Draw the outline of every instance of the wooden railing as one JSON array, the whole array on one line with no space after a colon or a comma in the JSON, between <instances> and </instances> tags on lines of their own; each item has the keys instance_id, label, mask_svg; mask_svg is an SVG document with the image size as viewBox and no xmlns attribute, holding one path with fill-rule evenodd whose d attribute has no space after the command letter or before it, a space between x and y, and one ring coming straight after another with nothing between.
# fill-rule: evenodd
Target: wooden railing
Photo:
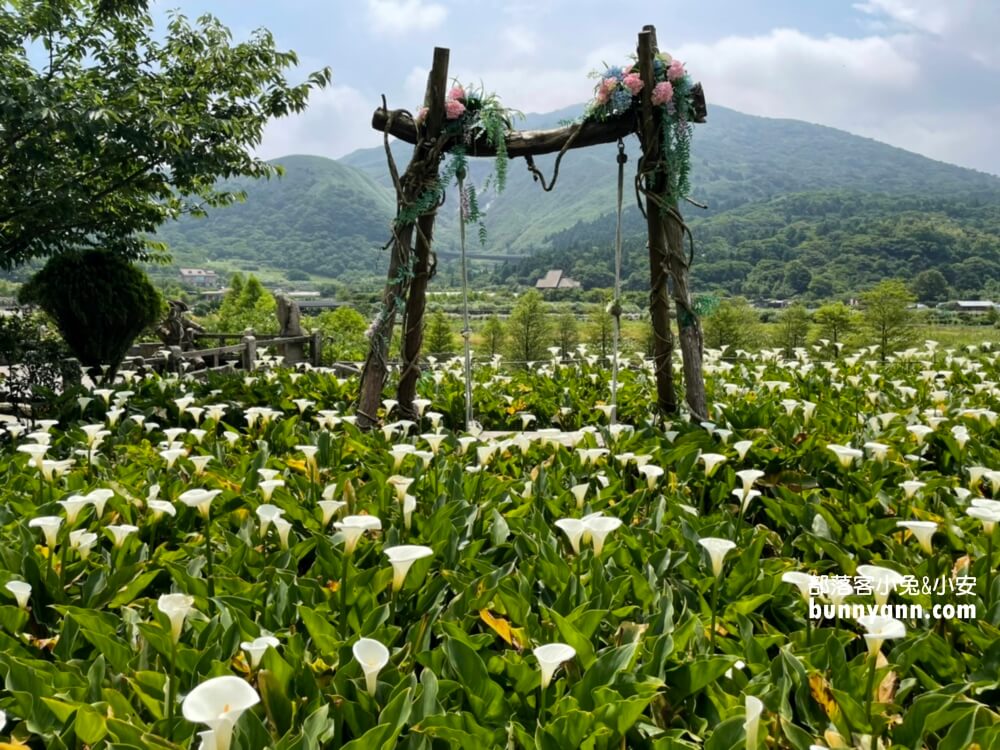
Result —
<instances>
[{"instance_id":1,"label":"wooden railing","mask_svg":"<svg viewBox=\"0 0 1000 750\"><path fill-rule=\"evenodd\" d=\"M215 340L223 345L208 348L185 350L178 346L165 347L161 344L139 344L133 347L133 353L122 366L127 369L142 366L149 366L161 371L176 372L190 372L197 375L238 370L253 371L258 363L257 351L259 347L273 348L286 364L292 365L305 362L318 367L322 362L322 334L318 331L299 336L284 337L273 335L256 336L251 328L241 334L225 333L198 334L197 339ZM227 340L237 340L236 344L224 345Z\"/></svg>"}]
</instances>

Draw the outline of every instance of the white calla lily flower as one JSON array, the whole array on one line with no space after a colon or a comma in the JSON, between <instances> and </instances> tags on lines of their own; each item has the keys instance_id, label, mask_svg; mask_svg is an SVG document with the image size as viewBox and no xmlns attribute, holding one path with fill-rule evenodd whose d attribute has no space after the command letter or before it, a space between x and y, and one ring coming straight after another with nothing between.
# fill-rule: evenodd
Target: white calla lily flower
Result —
<instances>
[{"instance_id":1,"label":"white calla lily flower","mask_svg":"<svg viewBox=\"0 0 1000 750\"><path fill-rule=\"evenodd\" d=\"M388 648L379 641L369 638L361 638L352 646L352 652L355 658L359 663L365 676L367 692L374 697L377 687L377 679L379 672L389 663L390 655Z\"/></svg>"},{"instance_id":2,"label":"white calla lily flower","mask_svg":"<svg viewBox=\"0 0 1000 750\"><path fill-rule=\"evenodd\" d=\"M928 554L933 554L932 538L938 527L937 523L929 521L897 521L897 527L904 528L910 531L917 540L922 550Z\"/></svg>"},{"instance_id":3,"label":"white calla lily flower","mask_svg":"<svg viewBox=\"0 0 1000 750\"><path fill-rule=\"evenodd\" d=\"M830 444L826 447L833 452L837 458L839 463L842 468L850 468L854 461L862 457L863 451L847 446L834 444Z\"/></svg>"},{"instance_id":4,"label":"white calla lily flower","mask_svg":"<svg viewBox=\"0 0 1000 750\"><path fill-rule=\"evenodd\" d=\"M744 496L752 490L756 481L762 478L766 474L762 471L753 469L745 469L736 472L736 476L742 481L742 490Z\"/></svg>"},{"instance_id":5,"label":"white calla lily flower","mask_svg":"<svg viewBox=\"0 0 1000 750\"><path fill-rule=\"evenodd\" d=\"M279 640L273 636L269 635L265 635L256 638L252 641L245 641L240 644L241 648L246 651L250 659L250 665L251 669L256 670L259 666L261 659L268 648L277 648L280 644Z\"/></svg>"},{"instance_id":6,"label":"white calla lily flower","mask_svg":"<svg viewBox=\"0 0 1000 750\"><path fill-rule=\"evenodd\" d=\"M179 641L185 620L194 607L194 597L186 594L176 593L161 595L157 601L157 608L169 619L171 627L171 636L175 644Z\"/></svg>"},{"instance_id":7,"label":"white calla lily flower","mask_svg":"<svg viewBox=\"0 0 1000 750\"><path fill-rule=\"evenodd\" d=\"M63 518L56 516L41 516L30 520L28 524L29 528L38 528L42 531L47 547L52 548L56 546L58 532L63 522Z\"/></svg>"},{"instance_id":8,"label":"white calla lily flower","mask_svg":"<svg viewBox=\"0 0 1000 750\"><path fill-rule=\"evenodd\" d=\"M421 545L399 545L383 550L393 567L393 580L392 585L393 591L399 591L402 587L406 576L413 563L420 559L430 557L434 551L429 547Z\"/></svg>"},{"instance_id":9,"label":"white calla lily flower","mask_svg":"<svg viewBox=\"0 0 1000 750\"><path fill-rule=\"evenodd\" d=\"M322 525L324 528L331 522L333 518L340 509L346 506L346 502L329 499L324 499L317 503L322 513Z\"/></svg>"},{"instance_id":10,"label":"white calla lily flower","mask_svg":"<svg viewBox=\"0 0 1000 750\"><path fill-rule=\"evenodd\" d=\"M579 554L580 550L580 542L586 529L584 522L578 519L565 518L554 521L554 525L565 533L575 554Z\"/></svg>"},{"instance_id":11,"label":"white calla lily flower","mask_svg":"<svg viewBox=\"0 0 1000 750\"><path fill-rule=\"evenodd\" d=\"M289 537L292 526L291 522L280 516L274 519L273 523L279 538L279 544L282 550L287 550L289 547Z\"/></svg>"},{"instance_id":12,"label":"white calla lily flower","mask_svg":"<svg viewBox=\"0 0 1000 750\"><path fill-rule=\"evenodd\" d=\"M788 583L797 587L803 599L808 602L810 598L811 591L816 588L818 577L811 574L799 571L787 571L781 575L782 582Z\"/></svg>"},{"instance_id":13,"label":"white calla lily flower","mask_svg":"<svg viewBox=\"0 0 1000 750\"><path fill-rule=\"evenodd\" d=\"M267 531L271 524L276 522L283 515L284 510L270 503L266 503L259 506L256 511L260 524L260 535L263 540L266 537Z\"/></svg>"},{"instance_id":14,"label":"white calla lily flower","mask_svg":"<svg viewBox=\"0 0 1000 750\"><path fill-rule=\"evenodd\" d=\"M746 746L747 750L757 750L758 744L759 730L760 722L764 707L762 701L755 696L747 695L744 700L746 716L744 726L746 737Z\"/></svg>"},{"instance_id":15,"label":"white calla lily flower","mask_svg":"<svg viewBox=\"0 0 1000 750\"><path fill-rule=\"evenodd\" d=\"M645 477L648 489L653 490L658 480L663 476L664 472L663 468L652 464L646 464L639 467L638 472Z\"/></svg>"},{"instance_id":16,"label":"white calla lily flower","mask_svg":"<svg viewBox=\"0 0 1000 750\"><path fill-rule=\"evenodd\" d=\"M380 519L374 516L366 515L353 515L344 517L342 521L335 522L334 527L343 535L345 546L345 551L348 555L353 553L360 538L368 530L380 530L382 527Z\"/></svg>"},{"instance_id":17,"label":"white calla lily flower","mask_svg":"<svg viewBox=\"0 0 1000 750\"><path fill-rule=\"evenodd\" d=\"M151 511L154 521L160 519L164 514L175 518L177 511L173 504L164 500L151 500L147 502L147 508Z\"/></svg>"},{"instance_id":18,"label":"white calla lily flower","mask_svg":"<svg viewBox=\"0 0 1000 750\"><path fill-rule=\"evenodd\" d=\"M32 590L32 586L26 582L13 580L6 583L5 587L14 597L19 608L26 609L29 601Z\"/></svg>"},{"instance_id":19,"label":"white calla lily flower","mask_svg":"<svg viewBox=\"0 0 1000 750\"><path fill-rule=\"evenodd\" d=\"M221 494L222 490L208 490L201 488L195 488L183 492L178 498L181 502L189 507L195 508L200 515L207 518L210 512L211 503L217 495Z\"/></svg>"},{"instance_id":20,"label":"white calla lily flower","mask_svg":"<svg viewBox=\"0 0 1000 750\"><path fill-rule=\"evenodd\" d=\"M570 645L563 643L552 643L533 648L533 653L539 663L541 684L543 691L550 684L555 672L560 665L575 658L576 650Z\"/></svg>"},{"instance_id":21,"label":"white calla lily flower","mask_svg":"<svg viewBox=\"0 0 1000 750\"><path fill-rule=\"evenodd\" d=\"M78 495L73 495L66 499L58 501L65 511L67 523L71 524L75 523L81 511L87 506L92 504L90 499L84 496Z\"/></svg>"},{"instance_id":22,"label":"white calla lily flower","mask_svg":"<svg viewBox=\"0 0 1000 750\"><path fill-rule=\"evenodd\" d=\"M716 578L721 574L723 567L725 558L729 551L735 548L736 544L730 540L713 537L706 537L698 540L699 544L706 549L710 557L713 573Z\"/></svg>"},{"instance_id":23,"label":"white calla lily flower","mask_svg":"<svg viewBox=\"0 0 1000 750\"><path fill-rule=\"evenodd\" d=\"M85 497L94 505L96 517L99 519L103 516L106 504L114 494L114 490L106 488L98 488L89 492Z\"/></svg>"},{"instance_id":24,"label":"white calla lily flower","mask_svg":"<svg viewBox=\"0 0 1000 750\"><path fill-rule=\"evenodd\" d=\"M894 618L881 615L865 615L857 620L867 631L864 636L871 655L880 650L882 643L886 640L904 638L906 634L905 624Z\"/></svg>"},{"instance_id":25,"label":"white calla lily flower","mask_svg":"<svg viewBox=\"0 0 1000 750\"><path fill-rule=\"evenodd\" d=\"M113 539L114 548L121 548L127 540L129 536L139 531L139 527L129 524L110 524L105 527L107 531L111 532Z\"/></svg>"},{"instance_id":26,"label":"white calla lily flower","mask_svg":"<svg viewBox=\"0 0 1000 750\"><path fill-rule=\"evenodd\" d=\"M706 477L711 477L719 466L727 460L726 456L716 453L701 453L698 459L704 463Z\"/></svg>"},{"instance_id":27,"label":"white calla lily flower","mask_svg":"<svg viewBox=\"0 0 1000 750\"><path fill-rule=\"evenodd\" d=\"M737 451L738 459L744 460L748 451L753 446L753 441L749 440L742 440L733 444L733 448Z\"/></svg>"},{"instance_id":28,"label":"white calla lily flower","mask_svg":"<svg viewBox=\"0 0 1000 750\"><path fill-rule=\"evenodd\" d=\"M617 518L603 515L599 512L584 517L582 520L585 527L583 541L589 540L593 544L594 556L600 556L606 537L622 525L622 521Z\"/></svg>"},{"instance_id":29,"label":"white calla lily flower","mask_svg":"<svg viewBox=\"0 0 1000 750\"><path fill-rule=\"evenodd\" d=\"M81 559L87 559L92 549L98 540L98 535L85 529L81 529L70 532L69 537L69 542L70 548L74 550L79 554Z\"/></svg>"},{"instance_id":30,"label":"white calla lily flower","mask_svg":"<svg viewBox=\"0 0 1000 750\"><path fill-rule=\"evenodd\" d=\"M233 731L238 720L245 711L260 702L260 698L256 690L243 680L237 677L228 675L209 679L197 686L184 699L182 705L182 714L188 721L208 725L214 734L216 750L230 750Z\"/></svg>"}]
</instances>

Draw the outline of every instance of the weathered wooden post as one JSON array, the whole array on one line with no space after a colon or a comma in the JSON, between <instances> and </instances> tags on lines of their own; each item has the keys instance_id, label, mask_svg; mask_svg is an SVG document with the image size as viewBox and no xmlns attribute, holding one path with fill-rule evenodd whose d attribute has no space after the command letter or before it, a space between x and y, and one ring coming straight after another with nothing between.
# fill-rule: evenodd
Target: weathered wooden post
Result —
<instances>
[{"instance_id":1,"label":"weathered wooden post","mask_svg":"<svg viewBox=\"0 0 1000 750\"><path fill-rule=\"evenodd\" d=\"M404 313L401 350L402 358L401 372L397 395L401 418L417 421L419 416L413 402L420 373L420 354L422 346L427 285L432 272L431 253L434 226L438 206L436 201L431 208L417 219L414 268ZM426 105L428 109L426 124L428 133L438 137L444 121L444 103L447 85L448 49L435 48L434 63L428 82ZM426 160L433 165L433 172L436 177L444 151L440 150L438 154L429 156ZM417 190L426 190L426 185L420 185ZM421 193L417 192L412 198L418 199Z\"/></svg>"},{"instance_id":2,"label":"weathered wooden post","mask_svg":"<svg viewBox=\"0 0 1000 750\"><path fill-rule=\"evenodd\" d=\"M322 364L322 332L318 329L311 332L310 355L310 362L313 367L320 367Z\"/></svg>"},{"instance_id":3,"label":"weathered wooden post","mask_svg":"<svg viewBox=\"0 0 1000 750\"><path fill-rule=\"evenodd\" d=\"M179 345L169 346L167 370L174 373L181 374L183 373L183 363L184 359L182 355L182 349Z\"/></svg>"},{"instance_id":4,"label":"weathered wooden post","mask_svg":"<svg viewBox=\"0 0 1000 750\"><path fill-rule=\"evenodd\" d=\"M660 201L665 199L667 191L667 176L660 166L662 158L662 110L652 104L652 96L655 85L654 59L657 52L656 34L654 26L645 26L638 36L638 62L643 85L641 92L641 115L639 119L639 136L643 153L643 168L646 173L645 189L646 193L645 210L647 223L650 278L650 313L654 339L654 369L659 411L666 413L676 413L677 404L674 386L672 357L674 345L671 326L668 290L667 240Z\"/></svg>"},{"instance_id":5,"label":"weathered wooden post","mask_svg":"<svg viewBox=\"0 0 1000 750\"><path fill-rule=\"evenodd\" d=\"M422 318L432 232L437 206L428 213L418 217L416 222L409 221L394 224L389 267L380 313L370 332L370 342L361 380L361 389L357 411L357 424L362 429L369 429L377 423L377 411L388 371L388 353L397 313L406 304L404 326L403 379L420 375L416 370L422 336ZM423 194L437 182L440 160L444 152L438 141L444 117L444 103L450 50L435 47L424 103L428 109L424 128L417 130L413 155L404 175L400 178L393 174L397 192L397 212L412 207ZM404 297L415 281L422 292ZM418 246L413 257L412 241L416 230ZM419 319L415 325L411 315Z\"/></svg>"},{"instance_id":6,"label":"weathered wooden post","mask_svg":"<svg viewBox=\"0 0 1000 750\"><path fill-rule=\"evenodd\" d=\"M250 372L256 370L256 339L253 333L252 329L248 329L246 334L242 338L243 349L242 354L242 366L245 371Z\"/></svg>"}]
</instances>

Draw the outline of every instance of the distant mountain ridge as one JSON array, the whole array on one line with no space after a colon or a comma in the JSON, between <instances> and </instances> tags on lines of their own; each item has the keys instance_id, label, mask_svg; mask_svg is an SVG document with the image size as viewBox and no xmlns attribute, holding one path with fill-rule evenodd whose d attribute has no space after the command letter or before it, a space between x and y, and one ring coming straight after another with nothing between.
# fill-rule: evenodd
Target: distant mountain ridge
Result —
<instances>
[{"instance_id":1,"label":"distant mountain ridge","mask_svg":"<svg viewBox=\"0 0 1000 750\"><path fill-rule=\"evenodd\" d=\"M710 206L706 212L687 205L682 209L694 226L733 213L735 225L748 206L762 205L782 196L837 191L880 196L881 210L893 213L892 198L939 200L1000 200L1000 178L941 162L825 126L752 116L717 106L710 107L708 123L695 127L692 152L692 197ZM385 273L386 253L378 251L387 241L396 199L390 188L383 147L356 151L337 161L320 157L291 156L273 160L287 169L283 179L244 185L249 199L244 204L214 211L207 219L186 219L161 231L177 258L189 263L218 261L251 263L348 279L378 277ZM589 232L589 243L607 246L615 202L615 143L571 151L564 157L555 189L545 194L518 159L509 164L508 187L502 195L483 195L482 205L487 206L487 245L476 252L521 255L543 254L558 261L558 247L580 247L581 237L568 244L566 236ZM440 212L434 240L442 252L454 251L458 242L457 213L451 194ZM530 115L516 126L523 129L554 127L579 115L580 106L541 115ZM626 226L637 231L642 225L631 189L626 197ZM474 160L469 179L480 185L491 166L490 159ZM635 137L627 138L629 186L640 152ZM400 169L405 168L411 146L395 141L391 147ZM554 156L536 158L537 166L550 175ZM725 241L736 248L742 241L738 231ZM789 223L804 217L788 216Z\"/></svg>"}]
</instances>

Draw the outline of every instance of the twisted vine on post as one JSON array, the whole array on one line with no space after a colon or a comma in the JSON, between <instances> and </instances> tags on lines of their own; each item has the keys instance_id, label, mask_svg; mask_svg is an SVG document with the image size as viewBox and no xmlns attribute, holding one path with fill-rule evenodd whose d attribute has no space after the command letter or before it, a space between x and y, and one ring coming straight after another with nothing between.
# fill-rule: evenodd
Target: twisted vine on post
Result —
<instances>
[{"instance_id":1,"label":"twisted vine on post","mask_svg":"<svg viewBox=\"0 0 1000 750\"><path fill-rule=\"evenodd\" d=\"M684 367L686 401L691 414L700 419L708 418L701 362L702 350L700 321L689 291L688 277L693 255L693 238L677 207L690 190L690 149L693 122L701 121L705 115L701 90L688 75L682 62L656 50L655 28L648 26L640 33L636 61L622 66L609 66L599 75L594 98L585 117L598 122L634 117L643 150L636 177L636 193L646 200L639 202L647 222L650 275L650 311L654 337L654 364L659 408L666 413L677 413L672 360L674 341L670 321L670 298L675 302ZM689 241L690 253L684 253L684 237Z\"/></svg>"},{"instance_id":2,"label":"twisted vine on post","mask_svg":"<svg viewBox=\"0 0 1000 750\"><path fill-rule=\"evenodd\" d=\"M468 169L467 148L482 140L495 149L495 168L479 191L470 181L460 195L463 223L478 223L481 243L487 240L478 198L485 189L504 190L507 170L506 135L510 132L512 112L502 107L495 95L456 83L445 95L447 50L436 50L425 106L413 117L401 110L388 114L383 128L390 174L397 194L397 214L392 225L390 268L382 304L367 333L370 343L358 409L359 424L366 429L377 423L377 408L389 367L388 356L396 314L402 314L401 371L397 397L401 417L414 420L416 413L413 402L420 373L419 357L422 345L427 284L436 270L436 258L432 250L434 222L438 208L443 204L447 187ZM416 149L405 174L400 178L387 143L396 118L409 117L416 129ZM451 154L443 169L440 164L446 152ZM436 65L444 52L443 66Z\"/></svg>"},{"instance_id":3,"label":"twisted vine on post","mask_svg":"<svg viewBox=\"0 0 1000 750\"><path fill-rule=\"evenodd\" d=\"M369 348L362 375L357 414L359 428L369 429L378 423L377 411L389 369L388 356L397 314L405 309L410 287L423 269L417 267L422 255L426 260L430 251L430 234L435 216L432 212L421 215L419 221L393 221L387 279L379 311L368 330ZM425 125L418 134L411 160L404 174L399 176L389 150L388 135L391 125L385 129L384 141L391 174L397 194L397 214L401 214L414 205L426 191L425 187L436 179L444 148L440 135L445 115L444 102L449 56L448 49L435 48L432 67L429 73L425 99L428 109ZM417 243L413 246L414 234L418 228Z\"/></svg>"}]
</instances>

